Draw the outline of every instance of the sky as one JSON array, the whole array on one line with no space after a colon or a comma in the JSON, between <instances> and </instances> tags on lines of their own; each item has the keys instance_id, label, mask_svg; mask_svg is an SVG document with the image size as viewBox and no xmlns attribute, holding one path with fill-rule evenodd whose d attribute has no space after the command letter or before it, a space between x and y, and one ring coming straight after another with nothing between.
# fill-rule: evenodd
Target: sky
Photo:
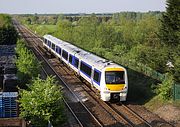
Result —
<instances>
[{"instance_id":1,"label":"sky","mask_svg":"<svg viewBox=\"0 0 180 127\"><path fill-rule=\"evenodd\" d=\"M126 11L144 12L153 11L165 11L166 4L166 0L0 0L0 13L19 14L32 14L36 13L40 14L69 13L112 13Z\"/></svg>"}]
</instances>

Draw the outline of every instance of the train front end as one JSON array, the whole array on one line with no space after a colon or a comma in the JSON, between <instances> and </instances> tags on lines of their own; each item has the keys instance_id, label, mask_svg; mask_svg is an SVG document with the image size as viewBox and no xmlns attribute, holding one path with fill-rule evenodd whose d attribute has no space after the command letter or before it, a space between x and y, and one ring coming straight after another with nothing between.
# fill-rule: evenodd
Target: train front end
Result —
<instances>
[{"instance_id":1,"label":"train front end","mask_svg":"<svg viewBox=\"0 0 180 127\"><path fill-rule=\"evenodd\" d=\"M102 91L101 89L101 94L102 100L107 101L113 100L126 101L128 89L128 85L127 72L125 68L116 66L117 67L106 67L104 71L104 76L102 77L104 77L103 81L104 83Z\"/></svg>"}]
</instances>

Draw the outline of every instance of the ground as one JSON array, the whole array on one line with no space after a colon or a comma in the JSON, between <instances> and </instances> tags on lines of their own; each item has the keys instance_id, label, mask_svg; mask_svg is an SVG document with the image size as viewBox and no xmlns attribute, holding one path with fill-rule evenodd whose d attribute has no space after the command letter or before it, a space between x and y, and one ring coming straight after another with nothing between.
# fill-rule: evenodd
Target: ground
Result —
<instances>
[{"instance_id":1,"label":"ground","mask_svg":"<svg viewBox=\"0 0 180 127\"><path fill-rule=\"evenodd\" d=\"M175 102L171 100L172 101L163 101L158 98L158 96L155 97L147 103L144 106L149 110L156 114L161 118L162 118L168 122L174 124L175 126L180 127L180 101L177 101Z\"/></svg>"},{"instance_id":2,"label":"ground","mask_svg":"<svg viewBox=\"0 0 180 127\"><path fill-rule=\"evenodd\" d=\"M180 108L175 106L171 104L167 104L169 105L164 105L160 107L156 110L153 112L155 113L165 120L173 124L176 124L174 125L178 127L179 125L180 127Z\"/></svg>"}]
</instances>

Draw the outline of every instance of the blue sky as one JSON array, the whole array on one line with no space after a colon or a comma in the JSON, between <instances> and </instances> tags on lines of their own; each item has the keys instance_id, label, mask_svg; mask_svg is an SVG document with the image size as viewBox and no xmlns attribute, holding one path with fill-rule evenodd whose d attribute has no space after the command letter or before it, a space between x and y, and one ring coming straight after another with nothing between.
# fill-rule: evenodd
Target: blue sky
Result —
<instances>
[{"instance_id":1,"label":"blue sky","mask_svg":"<svg viewBox=\"0 0 180 127\"><path fill-rule=\"evenodd\" d=\"M0 13L20 14L33 13L31 14L38 13L105 13L110 12L133 11L139 12L156 11L165 11L166 2L165 1L167 0L0 0Z\"/></svg>"}]
</instances>

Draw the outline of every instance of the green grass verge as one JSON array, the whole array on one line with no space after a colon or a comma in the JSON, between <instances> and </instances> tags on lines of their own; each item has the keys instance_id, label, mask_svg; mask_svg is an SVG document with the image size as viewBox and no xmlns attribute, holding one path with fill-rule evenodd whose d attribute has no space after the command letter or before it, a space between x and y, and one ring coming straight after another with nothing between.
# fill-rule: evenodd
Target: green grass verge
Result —
<instances>
[{"instance_id":1,"label":"green grass verge","mask_svg":"<svg viewBox=\"0 0 180 127\"><path fill-rule=\"evenodd\" d=\"M154 111L155 111L159 108L166 105L172 105L176 107L180 108L180 100L178 101L168 100L170 101L163 101L162 98L161 100L159 96L155 96L150 100L148 100L150 101L143 105L146 107L146 108L153 112Z\"/></svg>"},{"instance_id":2,"label":"green grass verge","mask_svg":"<svg viewBox=\"0 0 180 127\"><path fill-rule=\"evenodd\" d=\"M57 28L56 27L58 26L54 25L28 25L29 28L34 32L41 36L42 36L46 34L51 34L55 33Z\"/></svg>"}]
</instances>

